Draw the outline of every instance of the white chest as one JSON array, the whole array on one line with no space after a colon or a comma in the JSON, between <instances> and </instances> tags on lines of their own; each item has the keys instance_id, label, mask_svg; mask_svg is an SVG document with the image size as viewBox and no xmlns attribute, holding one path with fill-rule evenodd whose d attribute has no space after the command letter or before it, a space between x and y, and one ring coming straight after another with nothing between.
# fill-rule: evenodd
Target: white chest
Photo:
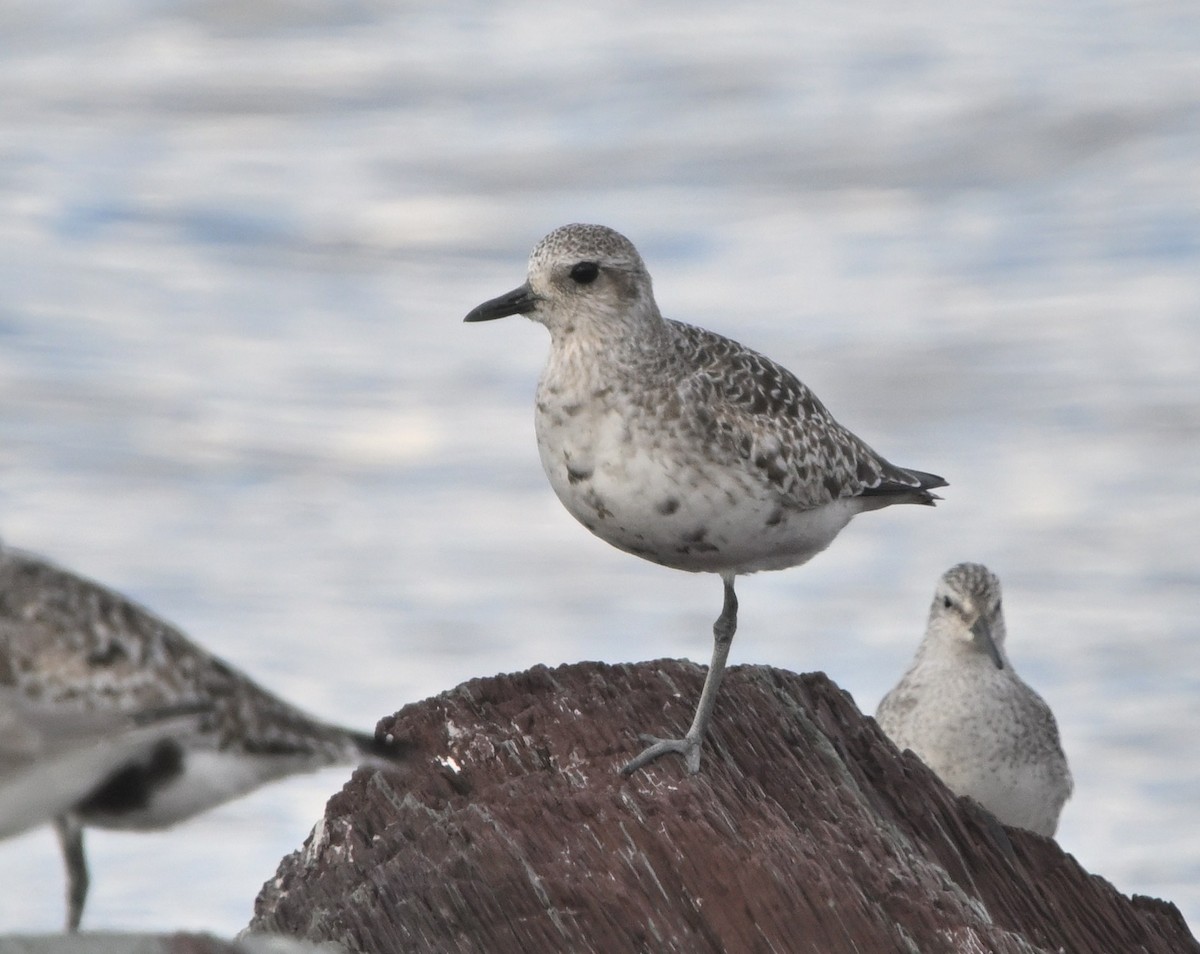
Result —
<instances>
[{"instance_id":1,"label":"white chest","mask_svg":"<svg viewBox=\"0 0 1200 954\"><path fill-rule=\"evenodd\" d=\"M886 727L898 747L912 749L955 793L973 798L994 813L1003 822L1045 833L1053 832L1061 807L1069 792L1065 766L1055 740L1049 737L1043 705L1025 685L998 672L981 678L953 667L930 666L925 672L915 673L912 688L921 698L900 725Z\"/></svg>"}]
</instances>

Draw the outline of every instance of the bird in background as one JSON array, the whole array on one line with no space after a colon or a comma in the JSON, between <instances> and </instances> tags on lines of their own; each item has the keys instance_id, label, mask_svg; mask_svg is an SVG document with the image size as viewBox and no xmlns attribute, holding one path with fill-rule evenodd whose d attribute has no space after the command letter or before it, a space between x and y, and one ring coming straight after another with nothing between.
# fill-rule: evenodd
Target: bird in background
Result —
<instances>
[{"instance_id":1,"label":"bird in background","mask_svg":"<svg viewBox=\"0 0 1200 954\"><path fill-rule=\"evenodd\" d=\"M1007 657L999 578L981 564L963 563L948 569L936 587L925 634L908 671L880 703L875 719L899 749L911 749L958 795L973 798L1003 823L1052 837L1073 785L1054 716L1046 702L1018 676Z\"/></svg>"},{"instance_id":2,"label":"bird in background","mask_svg":"<svg viewBox=\"0 0 1200 954\"><path fill-rule=\"evenodd\" d=\"M166 828L281 777L337 764L395 765L404 759L406 745L324 723L291 706L189 640L175 627L119 594L31 554L0 545L0 839L50 822L56 827L67 873L67 930L78 930L90 884L82 837L84 827L147 831Z\"/></svg>"},{"instance_id":3,"label":"bird in background","mask_svg":"<svg viewBox=\"0 0 1200 954\"><path fill-rule=\"evenodd\" d=\"M525 284L472 310L464 320L476 323L522 313L550 332L550 354L535 395L535 427L541 461L554 491L568 511L592 533L621 550L673 569L719 574L723 582L723 607L714 625L712 659L691 727L682 738L641 737L649 746L622 768L626 775L667 753L680 753L689 772L698 772L702 746L737 625L736 576L801 565L826 548L854 515L896 504L934 504L932 489L947 485L940 476L892 465L834 419L806 385L777 363L721 335L662 317L653 295L650 275L630 240L605 226L573 224L553 230L532 250Z\"/></svg>"}]
</instances>

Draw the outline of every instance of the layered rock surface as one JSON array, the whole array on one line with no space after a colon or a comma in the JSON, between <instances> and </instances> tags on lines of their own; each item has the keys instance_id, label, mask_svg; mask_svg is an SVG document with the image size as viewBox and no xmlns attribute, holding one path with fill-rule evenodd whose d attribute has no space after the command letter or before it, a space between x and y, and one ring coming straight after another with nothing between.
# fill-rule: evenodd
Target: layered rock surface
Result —
<instances>
[{"instance_id":1,"label":"layered rock surface","mask_svg":"<svg viewBox=\"0 0 1200 954\"><path fill-rule=\"evenodd\" d=\"M641 748L636 733L683 734L705 673L692 663L663 660L633 665L580 664L473 681L383 719L380 730L412 741L416 753L406 774L361 771L330 801L323 822L262 890L251 929L337 943L363 952L822 952L999 952L1015 954L1046 952L1200 952L1176 908L1161 901L1123 895L1083 869L1052 840L1002 826L976 804L955 798L912 754L901 755L849 698L822 674L800 675L763 667L733 667L725 678L699 776L686 776L681 759L667 757L625 779L617 769Z\"/></svg>"}]
</instances>

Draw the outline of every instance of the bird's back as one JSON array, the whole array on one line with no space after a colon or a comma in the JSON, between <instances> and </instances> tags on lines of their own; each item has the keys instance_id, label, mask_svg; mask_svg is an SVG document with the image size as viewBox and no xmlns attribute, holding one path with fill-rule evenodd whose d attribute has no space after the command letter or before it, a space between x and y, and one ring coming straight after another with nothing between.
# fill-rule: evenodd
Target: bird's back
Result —
<instances>
[{"instance_id":1,"label":"bird's back","mask_svg":"<svg viewBox=\"0 0 1200 954\"><path fill-rule=\"evenodd\" d=\"M762 483L773 488L793 506L806 510L843 498L870 496L898 499L889 502L932 503L936 498L927 491L947 485L942 477L893 465L835 419L813 391L789 370L765 356L715 332L681 322L666 321L678 360L682 407L691 409L697 435L706 445L723 449L730 459L747 463Z\"/></svg>"}]
</instances>

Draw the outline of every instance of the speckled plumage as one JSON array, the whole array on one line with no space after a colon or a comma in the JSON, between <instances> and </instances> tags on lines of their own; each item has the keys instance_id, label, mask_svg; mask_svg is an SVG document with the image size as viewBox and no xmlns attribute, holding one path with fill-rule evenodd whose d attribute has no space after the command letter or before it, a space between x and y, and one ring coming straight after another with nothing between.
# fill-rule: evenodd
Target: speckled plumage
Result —
<instances>
[{"instance_id":1,"label":"speckled plumage","mask_svg":"<svg viewBox=\"0 0 1200 954\"><path fill-rule=\"evenodd\" d=\"M719 573L725 581L725 605L716 628L713 662L695 721L685 740L668 740L626 765L628 771L666 751L682 752L691 771L699 769L699 747L736 624L735 576L802 564L827 546L855 514L897 503L933 504L931 489L946 485L940 477L891 465L838 423L805 385L775 362L720 335L662 317L654 300L650 277L634 245L617 232L599 225L569 225L551 232L532 250L526 285L474 309L465 320L476 322L520 313L548 327L551 351L537 390L535 422L539 452L550 483L566 509L598 537L623 550L675 569Z\"/></svg>"},{"instance_id":2,"label":"speckled plumage","mask_svg":"<svg viewBox=\"0 0 1200 954\"><path fill-rule=\"evenodd\" d=\"M279 699L187 639L179 630L121 595L30 554L0 545L0 725L9 744L0 745L0 838L54 820L63 838L69 877L69 928L77 926L86 890L86 868L73 872L72 853L83 866L81 826L146 830L166 827L285 775L335 764L399 759L403 749L317 720Z\"/></svg>"},{"instance_id":3,"label":"speckled plumage","mask_svg":"<svg viewBox=\"0 0 1200 954\"><path fill-rule=\"evenodd\" d=\"M855 513L896 502L932 502L928 489L945 484L940 478L892 466L834 420L815 395L790 372L763 356L715 333L661 317L653 298L650 278L631 242L600 226L567 226L548 235L531 254L529 283L540 304L528 316L548 326L553 346L536 395L536 429L543 465L560 500L588 529L615 546L663 565L685 570L739 574L798 565L822 550ZM582 261L600 262L601 276L583 287L570 280L569 268Z\"/></svg>"},{"instance_id":4,"label":"speckled plumage","mask_svg":"<svg viewBox=\"0 0 1200 954\"><path fill-rule=\"evenodd\" d=\"M880 703L876 717L881 727L899 748L912 750L957 794L973 798L1003 822L1052 837L1073 784L1053 714L1045 701L1016 674L1007 658L999 579L984 566L968 563L955 566L944 574L935 592L925 636L907 673Z\"/></svg>"}]
</instances>

